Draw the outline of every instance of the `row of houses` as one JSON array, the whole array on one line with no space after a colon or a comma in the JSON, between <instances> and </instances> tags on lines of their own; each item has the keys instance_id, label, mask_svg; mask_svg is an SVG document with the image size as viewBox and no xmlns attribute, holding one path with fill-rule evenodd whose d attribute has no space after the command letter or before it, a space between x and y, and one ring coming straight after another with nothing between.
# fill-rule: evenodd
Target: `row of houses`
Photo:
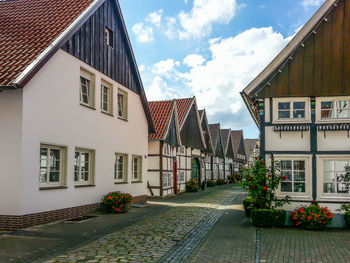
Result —
<instances>
[{"instance_id":1,"label":"row of houses","mask_svg":"<svg viewBox=\"0 0 350 263\"><path fill-rule=\"evenodd\" d=\"M112 0L6 0L0 2L0 139L0 229L13 229L81 216L97 210L103 194L114 191L129 192L135 197L134 202L144 203L148 194L163 196L184 191L184 185L191 177L201 182L210 179L226 178L237 170L246 160L242 132L219 128L221 124L209 124L205 110L198 111L195 98L148 103L118 1Z\"/></svg>"}]
</instances>

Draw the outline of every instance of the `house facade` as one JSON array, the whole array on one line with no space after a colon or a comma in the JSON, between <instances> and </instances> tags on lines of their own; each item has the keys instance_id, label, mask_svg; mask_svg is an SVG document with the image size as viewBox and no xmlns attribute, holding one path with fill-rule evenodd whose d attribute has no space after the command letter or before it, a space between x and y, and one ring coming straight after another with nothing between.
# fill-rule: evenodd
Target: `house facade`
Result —
<instances>
[{"instance_id":1,"label":"house facade","mask_svg":"<svg viewBox=\"0 0 350 263\"><path fill-rule=\"evenodd\" d=\"M225 175L225 152L224 152L222 136L220 127L220 123L216 123L214 124L209 124L210 133L212 140L214 148L214 154L212 158L212 179L216 180L219 179L224 179Z\"/></svg>"},{"instance_id":2,"label":"house facade","mask_svg":"<svg viewBox=\"0 0 350 263\"><path fill-rule=\"evenodd\" d=\"M350 141L349 137L350 127L350 115L349 111L350 97L350 30L350 1L343 1L327 0L304 27L297 34L275 59L243 90L242 95L249 109L261 132L260 138L261 148L260 155L269 163L276 161L280 162L281 173L287 177L278 188L278 195L282 197L287 195L292 198L292 203L285 208L292 210L301 205L316 200L336 213L343 203L350 203L349 182ZM335 220L334 225L343 223Z\"/></svg>"},{"instance_id":3,"label":"house facade","mask_svg":"<svg viewBox=\"0 0 350 263\"><path fill-rule=\"evenodd\" d=\"M147 193L147 174L148 134L154 132L154 126L126 29L118 2L110 0L80 1L27 0L25 5L22 0L0 2L0 11L5 18L0 22L0 32L5 38L0 39L0 46L5 47L0 50L0 118L1 122L0 135L0 177L3 182L0 186L0 229L15 229L84 215L97 209L103 195L109 192L117 190L130 193L135 197L135 202L145 202Z\"/></svg>"},{"instance_id":4,"label":"house facade","mask_svg":"<svg viewBox=\"0 0 350 263\"><path fill-rule=\"evenodd\" d=\"M233 175L234 171L234 148L231 133L231 129L223 129L221 130L223 145L225 155L224 162L224 178L222 178L226 180L228 176L229 176Z\"/></svg>"},{"instance_id":5,"label":"house facade","mask_svg":"<svg viewBox=\"0 0 350 263\"><path fill-rule=\"evenodd\" d=\"M244 142L243 131L241 130L232 130L231 132L231 136L234 147L234 158L233 162L234 172L235 174L239 174L239 169L245 165L247 160L246 157L246 152L244 146Z\"/></svg>"},{"instance_id":6,"label":"house facade","mask_svg":"<svg viewBox=\"0 0 350 263\"><path fill-rule=\"evenodd\" d=\"M156 131L155 133L149 135L148 154L148 176L147 181L148 195L153 196L165 196L175 194L184 190L183 183L185 181L184 174L180 173L178 177L177 162L177 151L178 147L181 147L181 142L178 121L177 109L175 100L170 101L163 101L149 102L150 108Z\"/></svg>"}]
</instances>

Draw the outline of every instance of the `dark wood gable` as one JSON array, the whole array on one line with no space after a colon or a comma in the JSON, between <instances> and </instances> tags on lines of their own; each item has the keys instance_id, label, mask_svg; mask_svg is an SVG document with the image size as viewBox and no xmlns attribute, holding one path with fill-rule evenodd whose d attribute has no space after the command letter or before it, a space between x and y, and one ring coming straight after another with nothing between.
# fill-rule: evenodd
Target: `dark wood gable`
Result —
<instances>
[{"instance_id":1,"label":"dark wood gable","mask_svg":"<svg viewBox=\"0 0 350 263\"><path fill-rule=\"evenodd\" d=\"M300 96L325 96L350 95L350 1L346 0L340 0L337 5L330 12L320 23L308 37L296 50L285 63L280 72L274 73L259 87L265 87L258 92L258 97L277 97ZM269 81L270 86L265 84Z\"/></svg>"},{"instance_id":2,"label":"dark wood gable","mask_svg":"<svg viewBox=\"0 0 350 263\"><path fill-rule=\"evenodd\" d=\"M220 131L218 131L218 134L216 142L216 151L215 155L219 157L224 158L225 156L223 147L222 143L222 139Z\"/></svg>"},{"instance_id":3,"label":"dark wood gable","mask_svg":"<svg viewBox=\"0 0 350 263\"><path fill-rule=\"evenodd\" d=\"M185 121L182 127L180 132L182 145L190 147L195 149L204 150L205 148L202 142L201 137L201 130L199 129L200 123L197 122L197 118L195 105L193 104Z\"/></svg>"},{"instance_id":4,"label":"dark wood gable","mask_svg":"<svg viewBox=\"0 0 350 263\"><path fill-rule=\"evenodd\" d=\"M135 92L140 93L136 79L136 74L132 66L132 59L127 47L127 37L123 32L121 19L118 14L116 3L111 0L106 0L90 17L68 41L63 45L62 49L86 63L126 87ZM111 38L113 44L113 48L105 43L105 31L106 27L112 31Z\"/></svg>"},{"instance_id":5,"label":"dark wood gable","mask_svg":"<svg viewBox=\"0 0 350 263\"><path fill-rule=\"evenodd\" d=\"M228 139L229 140L228 142L228 146L226 154L226 156L230 158L234 158L234 152L232 140L231 135L230 135Z\"/></svg>"},{"instance_id":6,"label":"dark wood gable","mask_svg":"<svg viewBox=\"0 0 350 263\"><path fill-rule=\"evenodd\" d=\"M244 146L243 136L241 136L241 137L237 151L237 153L242 155L246 155L246 154Z\"/></svg>"},{"instance_id":7,"label":"dark wood gable","mask_svg":"<svg viewBox=\"0 0 350 263\"><path fill-rule=\"evenodd\" d=\"M205 142L207 147L204 152L208 153L209 154L213 154L213 151L210 140L210 136L209 129L207 121L205 114L205 113L202 114L204 115L201 122L201 125L204 137Z\"/></svg>"},{"instance_id":8,"label":"dark wood gable","mask_svg":"<svg viewBox=\"0 0 350 263\"><path fill-rule=\"evenodd\" d=\"M177 133L176 128L175 115L173 114L171 119L167 135L165 139L165 142L169 144L169 145L176 146L179 144L178 141Z\"/></svg>"}]
</instances>

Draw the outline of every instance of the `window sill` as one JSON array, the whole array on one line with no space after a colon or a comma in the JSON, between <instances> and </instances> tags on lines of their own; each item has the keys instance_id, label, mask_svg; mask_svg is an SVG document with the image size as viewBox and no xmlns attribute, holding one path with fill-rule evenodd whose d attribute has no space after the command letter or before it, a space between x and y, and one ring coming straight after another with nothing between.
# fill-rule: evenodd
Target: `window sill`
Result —
<instances>
[{"instance_id":1,"label":"window sill","mask_svg":"<svg viewBox=\"0 0 350 263\"><path fill-rule=\"evenodd\" d=\"M119 116L118 115L118 119L119 119L123 121L128 122L128 119L127 118L123 118Z\"/></svg>"},{"instance_id":2,"label":"window sill","mask_svg":"<svg viewBox=\"0 0 350 263\"><path fill-rule=\"evenodd\" d=\"M96 110L96 108L92 106L81 103L80 104L80 105L93 110Z\"/></svg>"},{"instance_id":3,"label":"window sill","mask_svg":"<svg viewBox=\"0 0 350 263\"><path fill-rule=\"evenodd\" d=\"M123 184L128 184L128 182L115 182L114 184L116 185Z\"/></svg>"},{"instance_id":4,"label":"window sill","mask_svg":"<svg viewBox=\"0 0 350 263\"><path fill-rule=\"evenodd\" d=\"M62 189L66 189L69 187L61 186L50 186L46 187L39 187L39 189L40 191L45 190L53 190Z\"/></svg>"},{"instance_id":5,"label":"window sill","mask_svg":"<svg viewBox=\"0 0 350 263\"><path fill-rule=\"evenodd\" d=\"M143 183L143 181L133 181L130 183L134 184L139 183Z\"/></svg>"},{"instance_id":6,"label":"window sill","mask_svg":"<svg viewBox=\"0 0 350 263\"><path fill-rule=\"evenodd\" d=\"M100 112L102 113L109 116L114 117L114 115L108 112L102 111Z\"/></svg>"},{"instance_id":7,"label":"window sill","mask_svg":"<svg viewBox=\"0 0 350 263\"><path fill-rule=\"evenodd\" d=\"M90 187L94 187L97 185L93 185L89 184L91 185L76 185L73 187L78 188L83 188Z\"/></svg>"}]
</instances>

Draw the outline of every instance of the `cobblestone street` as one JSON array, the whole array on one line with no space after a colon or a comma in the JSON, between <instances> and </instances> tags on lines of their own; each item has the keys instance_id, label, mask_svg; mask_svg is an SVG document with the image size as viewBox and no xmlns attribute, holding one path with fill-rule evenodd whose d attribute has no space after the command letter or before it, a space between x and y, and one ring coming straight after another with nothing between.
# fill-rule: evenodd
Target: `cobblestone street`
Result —
<instances>
[{"instance_id":1,"label":"cobblestone street","mask_svg":"<svg viewBox=\"0 0 350 263\"><path fill-rule=\"evenodd\" d=\"M291 228L277 229L256 229L244 215L241 204L245 194L236 186L228 185L207 189L206 191L192 194L182 194L178 196L165 199L151 199L149 207L139 208L133 208L129 213L120 215L102 215L80 224L67 224L63 222L49 225L35 227L11 233L0 233L0 262L45 262L49 263L64 262L183 262L191 263L232 262L252 263L263 262L279 263L304 262L341 263L349 261L350 231L342 229L333 229L321 232L300 230Z\"/></svg>"}]
</instances>

